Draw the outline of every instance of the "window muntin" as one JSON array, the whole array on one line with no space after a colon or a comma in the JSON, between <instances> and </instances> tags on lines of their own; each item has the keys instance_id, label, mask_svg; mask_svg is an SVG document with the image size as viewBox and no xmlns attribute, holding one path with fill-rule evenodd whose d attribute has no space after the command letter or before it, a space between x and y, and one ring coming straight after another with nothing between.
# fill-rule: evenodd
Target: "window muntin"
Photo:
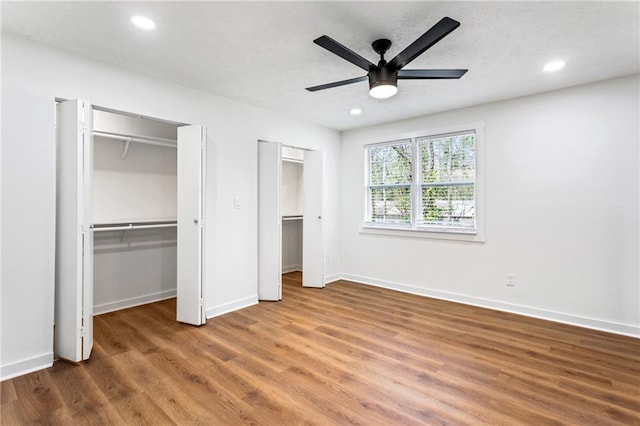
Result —
<instances>
[{"instance_id":1,"label":"window muntin","mask_svg":"<svg viewBox=\"0 0 640 426\"><path fill-rule=\"evenodd\" d=\"M395 229L408 229L422 231L476 233L476 159L477 151L475 130L461 132L417 137L405 140L366 146L367 162L367 202L366 223L371 226Z\"/></svg>"}]
</instances>

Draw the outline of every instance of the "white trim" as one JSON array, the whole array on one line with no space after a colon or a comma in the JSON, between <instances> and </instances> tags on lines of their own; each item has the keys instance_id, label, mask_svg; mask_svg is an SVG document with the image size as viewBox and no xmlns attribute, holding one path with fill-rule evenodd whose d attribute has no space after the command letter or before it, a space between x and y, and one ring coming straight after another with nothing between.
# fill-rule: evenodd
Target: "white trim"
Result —
<instances>
[{"instance_id":1,"label":"white trim","mask_svg":"<svg viewBox=\"0 0 640 426\"><path fill-rule=\"evenodd\" d=\"M124 309L172 298L176 297L176 289L159 292L116 301L94 306L94 316L106 313Z\"/></svg>"},{"instance_id":2,"label":"white trim","mask_svg":"<svg viewBox=\"0 0 640 426\"><path fill-rule=\"evenodd\" d=\"M48 352L40 355L0 366L0 381L6 380L51 367L53 364L53 352Z\"/></svg>"},{"instance_id":3,"label":"white trim","mask_svg":"<svg viewBox=\"0 0 640 426\"><path fill-rule=\"evenodd\" d=\"M241 309L258 304L258 298L257 293L256 295L241 299L218 306L209 308L207 308L206 313L207 320L208 319Z\"/></svg>"},{"instance_id":4,"label":"white trim","mask_svg":"<svg viewBox=\"0 0 640 426\"><path fill-rule=\"evenodd\" d=\"M620 323L585 317L537 308L503 302L494 300L441 291L388 281L348 274L343 274L342 279L351 281L366 285L384 288L422 296L491 309L572 325L631 337L640 338L640 326Z\"/></svg>"},{"instance_id":5,"label":"white trim","mask_svg":"<svg viewBox=\"0 0 640 426\"><path fill-rule=\"evenodd\" d=\"M303 271L302 270L302 265L298 264L297 265L293 265L285 266L282 267L282 273L299 272Z\"/></svg>"},{"instance_id":6,"label":"white trim","mask_svg":"<svg viewBox=\"0 0 640 426\"><path fill-rule=\"evenodd\" d=\"M441 228L430 230L402 228L400 227L394 228L388 226L384 227L379 224L367 224L362 225L359 230L359 233L366 234L402 237L423 238L472 242L481 243L485 242L484 232L479 230L472 232L465 232L459 229L446 230Z\"/></svg>"},{"instance_id":7,"label":"white trim","mask_svg":"<svg viewBox=\"0 0 640 426\"><path fill-rule=\"evenodd\" d=\"M342 279L342 274L331 274L333 275L329 275L325 276L325 285L328 284L338 281Z\"/></svg>"},{"instance_id":8,"label":"white trim","mask_svg":"<svg viewBox=\"0 0 640 426\"><path fill-rule=\"evenodd\" d=\"M485 121L477 121L475 122L465 123L447 126L438 128L407 132L392 135L384 137L379 137L372 140L367 138L367 142L362 146L365 148L375 145L393 144L400 141L407 139L423 137L428 137L442 135L464 133L465 131L476 130L484 130L485 126Z\"/></svg>"}]
</instances>

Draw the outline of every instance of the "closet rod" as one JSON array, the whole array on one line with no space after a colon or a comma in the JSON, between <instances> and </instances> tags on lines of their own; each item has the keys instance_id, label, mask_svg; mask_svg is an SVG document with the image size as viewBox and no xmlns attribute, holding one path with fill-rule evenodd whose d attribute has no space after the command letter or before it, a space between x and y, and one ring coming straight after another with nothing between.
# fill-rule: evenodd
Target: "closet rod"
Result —
<instances>
[{"instance_id":1,"label":"closet rod","mask_svg":"<svg viewBox=\"0 0 640 426\"><path fill-rule=\"evenodd\" d=\"M134 136L123 134L111 132L101 131L94 131L93 134L97 136L118 140L123 141L134 142L160 146L174 148L178 148L175 140L160 138L150 137Z\"/></svg>"},{"instance_id":2,"label":"closet rod","mask_svg":"<svg viewBox=\"0 0 640 426\"><path fill-rule=\"evenodd\" d=\"M122 226L104 226L95 227L97 226L92 227L94 232L115 231L120 231L140 229L147 229L162 228L177 227L177 222L175 223L156 224L148 225L140 225L130 224Z\"/></svg>"}]
</instances>

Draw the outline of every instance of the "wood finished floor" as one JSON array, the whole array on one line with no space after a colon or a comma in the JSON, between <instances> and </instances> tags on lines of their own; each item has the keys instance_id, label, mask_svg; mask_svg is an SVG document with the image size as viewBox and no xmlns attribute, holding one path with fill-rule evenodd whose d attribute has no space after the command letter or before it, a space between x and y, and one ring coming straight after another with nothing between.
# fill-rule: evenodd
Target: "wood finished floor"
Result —
<instances>
[{"instance_id":1,"label":"wood finished floor","mask_svg":"<svg viewBox=\"0 0 640 426\"><path fill-rule=\"evenodd\" d=\"M210 320L200 328L175 323L175 299L95 317L95 345L91 361L77 365L58 362L51 368L1 383L0 422L7 425L32 424L195 424L218 425L256 424L273 425L321 424L403 425L416 424L505 424L640 425L640 340L341 281L321 290L301 288L299 272L285 275L282 303L264 303Z\"/></svg>"}]
</instances>

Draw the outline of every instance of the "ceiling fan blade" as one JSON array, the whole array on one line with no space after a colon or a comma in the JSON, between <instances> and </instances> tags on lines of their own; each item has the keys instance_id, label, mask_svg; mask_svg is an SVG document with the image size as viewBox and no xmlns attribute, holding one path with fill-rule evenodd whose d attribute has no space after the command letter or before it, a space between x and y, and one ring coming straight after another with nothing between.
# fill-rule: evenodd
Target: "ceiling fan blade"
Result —
<instances>
[{"instance_id":1,"label":"ceiling fan blade","mask_svg":"<svg viewBox=\"0 0 640 426\"><path fill-rule=\"evenodd\" d=\"M306 90L312 92L340 86L346 85L363 81L365 81L369 78L367 76L364 76L335 82L306 88Z\"/></svg>"},{"instance_id":2,"label":"ceiling fan blade","mask_svg":"<svg viewBox=\"0 0 640 426\"><path fill-rule=\"evenodd\" d=\"M350 62L368 72L370 69L375 67L375 65L359 55L326 35L324 35L314 40L314 43L324 48Z\"/></svg>"},{"instance_id":3,"label":"ceiling fan blade","mask_svg":"<svg viewBox=\"0 0 640 426\"><path fill-rule=\"evenodd\" d=\"M398 79L457 79L463 76L468 70L466 69L427 69L423 70L399 70L397 73Z\"/></svg>"},{"instance_id":4,"label":"ceiling fan blade","mask_svg":"<svg viewBox=\"0 0 640 426\"><path fill-rule=\"evenodd\" d=\"M458 27L460 23L448 17L444 17L437 23L390 61L386 66L398 70L399 70L405 66L421 54Z\"/></svg>"}]
</instances>

